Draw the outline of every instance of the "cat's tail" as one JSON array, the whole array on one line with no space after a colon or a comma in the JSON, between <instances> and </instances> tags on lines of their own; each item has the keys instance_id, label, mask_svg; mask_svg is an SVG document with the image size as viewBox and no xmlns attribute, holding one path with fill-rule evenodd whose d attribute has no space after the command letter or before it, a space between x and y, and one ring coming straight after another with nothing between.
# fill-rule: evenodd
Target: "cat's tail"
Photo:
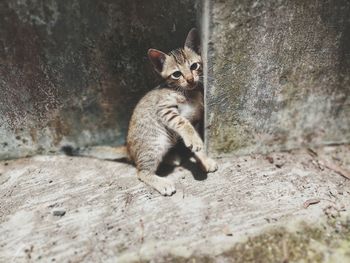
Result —
<instances>
[{"instance_id":1,"label":"cat's tail","mask_svg":"<svg viewBox=\"0 0 350 263\"><path fill-rule=\"evenodd\" d=\"M61 149L66 155L71 156L78 156L89 157L106 160L120 160L129 161L129 158L126 146L115 147L107 146L95 146L79 148L72 148L74 147L67 145L69 146L63 146Z\"/></svg>"}]
</instances>

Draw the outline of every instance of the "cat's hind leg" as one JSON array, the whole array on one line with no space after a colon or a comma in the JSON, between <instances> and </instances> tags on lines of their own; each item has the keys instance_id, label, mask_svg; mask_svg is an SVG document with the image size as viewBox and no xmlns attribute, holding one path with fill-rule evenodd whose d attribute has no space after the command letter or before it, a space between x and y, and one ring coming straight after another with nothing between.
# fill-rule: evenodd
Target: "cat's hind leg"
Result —
<instances>
[{"instance_id":1,"label":"cat's hind leg","mask_svg":"<svg viewBox=\"0 0 350 263\"><path fill-rule=\"evenodd\" d=\"M155 189L163 195L169 196L175 193L175 184L169 179L164 178L157 175L156 174L159 165L163 158L173 146L176 141L171 139L173 138L159 132L153 135L154 137L148 141L148 145L144 144L142 148L138 151L137 158L135 158L135 163L138 170L138 178L145 183Z\"/></svg>"}]
</instances>

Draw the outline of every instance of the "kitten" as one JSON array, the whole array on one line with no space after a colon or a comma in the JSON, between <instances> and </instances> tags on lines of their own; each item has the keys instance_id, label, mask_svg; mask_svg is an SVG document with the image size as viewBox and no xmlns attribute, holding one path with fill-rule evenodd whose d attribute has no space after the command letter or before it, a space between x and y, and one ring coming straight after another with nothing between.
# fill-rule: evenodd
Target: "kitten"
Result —
<instances>
[{"instance_id":1,"label":"kitten","mask_svg":"<svg viewBox=\"0 0 350 263\"><path fill-rule=\"evenodd\" d=\"M205 172L215 172L218 167L215 161L206 156L203 143L194 126L203 120L203 100L202 87L200 79L202 74L202 61L199 50L199 37L196 29L192 29L188 34L183 48L174 50L167 54L155 49L148 50L148 56L155 69L165 81L157 88L149 92L139 101L134 110L129 124L126 148L94 147L78 152L77 155L92 156L104 159L116 159L127 156L137 167L139 179L155 189L163 195L169 196L176 192L175 185L171 180L157 176L156 171L164 156L182 139L185 145L193 152L196 159Z\"/></svg>"}]
</instances>

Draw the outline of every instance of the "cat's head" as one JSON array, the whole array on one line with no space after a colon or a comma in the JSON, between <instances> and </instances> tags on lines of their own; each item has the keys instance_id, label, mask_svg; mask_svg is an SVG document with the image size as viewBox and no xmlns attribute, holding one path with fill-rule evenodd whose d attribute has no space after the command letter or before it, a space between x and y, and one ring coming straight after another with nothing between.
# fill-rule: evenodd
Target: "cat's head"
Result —
<instances>
[{"instance_id":1,"label":"cat's head","mask_svg":"<svg viewBox=\"0 0 350 263\"><path fill-rule=\"evenodd\" d=\"M200 43L197 30L193 27L188 34L183 48L176 49L167 54L155 49L149 49L148 56L155 69L165 80L170 87L174 87L178 89L189 90L195 89L199 84L202 73L202 60L200 54Z\"/></svg>"}]
</instances>

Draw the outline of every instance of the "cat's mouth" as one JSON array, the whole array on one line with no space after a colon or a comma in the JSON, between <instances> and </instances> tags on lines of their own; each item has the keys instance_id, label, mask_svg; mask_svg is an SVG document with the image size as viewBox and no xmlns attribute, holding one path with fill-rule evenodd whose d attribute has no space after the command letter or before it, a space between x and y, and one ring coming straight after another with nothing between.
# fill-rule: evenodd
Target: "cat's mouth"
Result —
<instances>
[{"instance_id":1,"label":"cat's mouth","mask_svg":"<svg viewBox=\"0 0 350 263\"><path fill-rule=\"evenodd\" d=\"M195 82L191 84L188 84L186 88L189 90L192 90L197 88L198 86L198 82Z\"/></svg>"}]
</instances>

